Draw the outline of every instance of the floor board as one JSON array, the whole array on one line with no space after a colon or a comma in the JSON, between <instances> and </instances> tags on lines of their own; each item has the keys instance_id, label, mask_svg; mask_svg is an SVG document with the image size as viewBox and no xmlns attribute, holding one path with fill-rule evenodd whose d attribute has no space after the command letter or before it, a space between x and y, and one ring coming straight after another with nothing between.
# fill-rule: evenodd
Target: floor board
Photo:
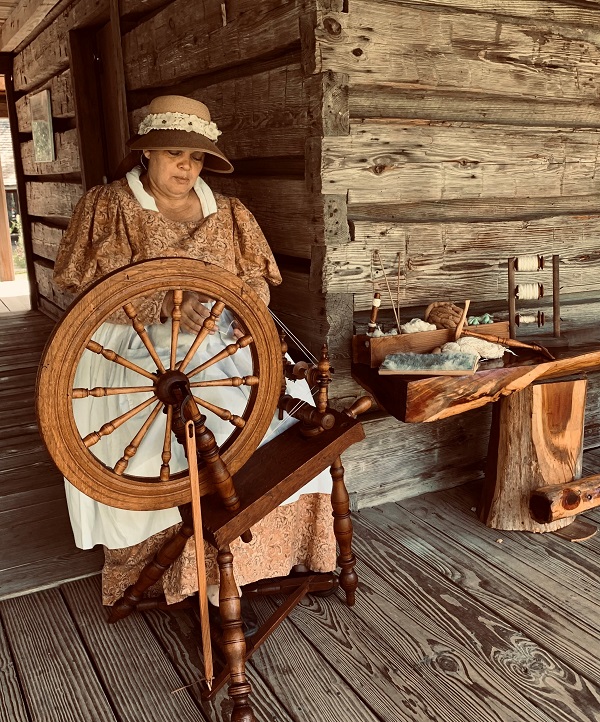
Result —
<instances>
[{"instance_id":1,"label":"floor board","mask_svg":"<svg viewBox=\"0 0 600 722\"><path fill-rule=\"evenodd\" d=\"M0 614L10 646L13 650L20 683L32 717L37 722L81 722L85 719L97 722L117 722L100 682L59 590L53 589L46 591L6 600L0 602Z\"/></svg>"},{"instance_id":2,"label":"floor board","mask_svg":"<svg viewBox=\"0 0 600 722\"><path fill-rule=\"evenodd\" d=\"M97 573L103 563L101 550L83 552L75 547L67 513L62 476L52 462L38 433L34 405L37 368L46 340L54 326L53 322L39 312L4 315L0 318L0 599L54 586L68 579L75 579Z\"/></svg>"},{"instance_id":3,"label":"floor board","mask_svg":"<svg viewBox=\"0 0 600 722\"><path fill-rule=\"evenodd\" d=\"M141 615L133 615L117 624L109 626L106 622L106 612L98 603L100 589L97 576L65 585L63 592L70 611L93 661L97 673L103 687L108 690L112 706L120 720L143 720L147 722L164 722L171 719L180 722L205 722L205 717L197 707L187 689L174 694L184 683L166 658L162 649ZM134 649L143 650L143 654L131 654Z\"/></svg>"},{"instance_id":4,"label":"floor board","mask_svg":"<svg viewBox=\"0 0 600 722\"><path fill-rule=\"evenodd\" d=\"M481 524L474 512L478 491L473 484L355 513L354 545L360 582L355 607L346 608L341 591L331 598L307 598L253 656L246 667L253 689L252 702L260 722L599 722L600 712L600 534L576 545L555 535L492 531ZM38 313L0 316L0 339L4 328L24 352L0 371L0 722L167 722L229 722L231 705L224 689L211 704L201 700L198 614L192 610L138 614L109 626L100 598L101 549L83 553L73 545L60 475L46 454L36 429L33 409L34 357L53 325ZM600 469L600 449L584 453L584 474ZM272 599L252 600L261 620L275 608ZM24 323L30 323L35 344L18 337ZM588 512L584 518L600 525L600 508Z\"/></svg>"}]
</instances>

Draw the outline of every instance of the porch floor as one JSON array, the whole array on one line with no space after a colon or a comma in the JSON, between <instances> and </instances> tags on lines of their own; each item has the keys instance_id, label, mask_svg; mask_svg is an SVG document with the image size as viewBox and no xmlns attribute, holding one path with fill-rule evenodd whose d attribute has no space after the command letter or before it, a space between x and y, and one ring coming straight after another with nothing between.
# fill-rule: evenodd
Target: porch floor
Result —
<instances>
[{"instance_id":1,"label":"porch floor","mask_svg":"<svg viewBox=\"0 0 600 722\"><path fill-rule=\"evenodd\" d=\"M349 610L337 597L307 599L254 655L248 665L254 709L260 722L551 722L599 721L600 717L600 535L576 544L555 536L493 531L479 523L473 511L479 488L474 484L355 513L354 517L359 590L356 605ZM27 314L19 336L16 317L0 320L0 593L5 597L0 603L0 722L111 722L226 721L230 705L223 690L211 704L201 701L198 617L190 610L137 614L110 627L99 601L99 576L88 576L99 567L98 555L74 551L62 500L61 481L41 447L33 414L33 383L43 339L53 324L39 314ZM252 600L259 617L265 618L274 607L273 599ZM586 474L598 469L600 451L588 451L585 458ZM600 508L584 516L600 524ZM27 584L38 592L13 596ZM94 560L85 571L80 558ZM21 331L27 321L28 344ZM5 342L13 337L13 351Z\"/></svg>"}]
</instances>

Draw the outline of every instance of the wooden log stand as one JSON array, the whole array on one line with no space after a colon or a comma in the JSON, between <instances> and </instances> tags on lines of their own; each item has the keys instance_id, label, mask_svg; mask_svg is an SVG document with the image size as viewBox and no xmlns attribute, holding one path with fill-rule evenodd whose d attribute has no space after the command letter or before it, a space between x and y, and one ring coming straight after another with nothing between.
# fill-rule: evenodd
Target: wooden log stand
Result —
<instances>
[{"instance_id":1,"label":"wooden log stand","mask_svg":"<svg viewBox=\"0 0 600 722\"><path fill-rule=\"evenodd\" d=\"M587 379L534 384L501 399L494 405L484 488L478 513L481 520L488 526L495 529L540 532L554 531L572 523L574 518L564 518L548 523L541 523L533 519L529 511L531 493L540 487L568 482L581 477L585 403Z\"/></svg>"},{"instance_id":2,"label":"wooden log stand","mask_svg":"<svg viewBox=\"0 0 600 722\"><path fill-rule=\"evenodd\" d=\"M578 374L600 370L600 340L590 334L582 339L575 335L563 334L563 347L551 349L557 357L551 360L521 349L516 358L506 356L502 365L482 364L479 370L469 376L380 376L369 357L355 353L352 369L353 377L374 395L379 405L403 422L430 422L456 415L494 402L493 418L484 488L478 511L480 519L488 526L495 529L540 532L554 532L572 540L581 540L595 534L595 527L575 518L577 513L600 504L600 485L596 477L573 484L581 476L585 402L587 381ZM420 351L428 351L427 344L422 342Z\"/></svg>"}]
</instances>

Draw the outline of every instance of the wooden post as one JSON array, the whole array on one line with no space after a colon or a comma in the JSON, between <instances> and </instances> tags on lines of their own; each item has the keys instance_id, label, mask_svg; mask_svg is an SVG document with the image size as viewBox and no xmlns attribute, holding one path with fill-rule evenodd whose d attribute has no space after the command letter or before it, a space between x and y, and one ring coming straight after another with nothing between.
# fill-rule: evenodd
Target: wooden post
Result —
<instances>
[{"instance_id":1,"label":"wooden post","mask_svg":"<svg viewBox=\"0 0 600 722\"><path fill-rule=\"evenodd\" d=\"M529 514L529 500L532 491L547 485L568 482L581 476L585 403L587 379L571 380L531 385L520 391L502 399L495 403L485 484L479 512L480 519L490 528L539 532L554 531L570 524L574 518L560 519L547 524L537 523Z\"/></svg>"},{"instance_id":2,"label":"wooden post","mask_svg":"<svg viewBox=\"0 0 600 722\"><path fill-rule=\"evenodd\" d=\"M9 225L8 222L8 212L5 188L2 173L1 162L0 164L0 281L12 281L15 277L12 255L12 250Z\"/></svg>"}]
</instances>

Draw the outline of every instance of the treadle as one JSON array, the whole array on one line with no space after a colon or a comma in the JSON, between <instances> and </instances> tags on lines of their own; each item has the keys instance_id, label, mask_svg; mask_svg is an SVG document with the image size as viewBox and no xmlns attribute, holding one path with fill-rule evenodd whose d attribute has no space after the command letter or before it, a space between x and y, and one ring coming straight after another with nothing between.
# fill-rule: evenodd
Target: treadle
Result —
<instances>
[{"instance_id":1,"label":"treadle","mask_svg":"<svg viewBox=\"0 0 600 722\"><path fill-rule=\"evenodd\" d=\"M240 500L240 509L233 514L226 510L216 494L206 495L201 498L204 535L217 549L230 543L277 507L319 473L328 468L351 445L366 437L359 421L339 412L327 410L336 416L336 423L333 428L310 438L301 437L295 425L259 448L234 477L235 486Z\"/></svg>"}]
</instances>

